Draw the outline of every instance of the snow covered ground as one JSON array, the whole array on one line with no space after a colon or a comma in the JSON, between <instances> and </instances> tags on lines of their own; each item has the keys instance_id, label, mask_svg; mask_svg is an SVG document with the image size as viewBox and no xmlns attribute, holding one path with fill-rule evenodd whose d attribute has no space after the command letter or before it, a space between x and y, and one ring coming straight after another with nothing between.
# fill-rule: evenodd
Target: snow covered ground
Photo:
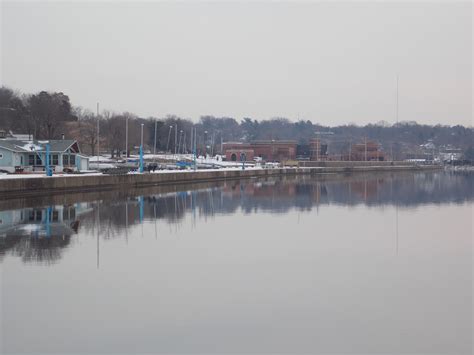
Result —
<instances>
[{"instance_id":1,"label":"snow covered ground","mask_svg":"<svg viewBox=\"0 0 474 355\"><path fill-rule=\"evenodd\" d=\"M105 162L109 163L113 163L116 161L110 158L111 157L107 157L100 155L102 156L90 156L89 158L89 162L98 162L105 163Z\"/></svg>"},{"instance_id":2,"label":"snow covered ground","mask_svg":"<svg viewBox=\"0 0 474 355\"><path fill-rule=\"evenodd\" d=\"M222 156L208 157L201 156L196 158L196 162L198 167L198 171L229 171L242 170L242 162L223 161ZM193 167L185 169L178 169L174 166L175 162L181 161L194 162L194 158L192 154L180 154L176 155L170 154L145 154L144 157L147 163L154 160L170 160L169 164L170 169L158 170L150 173L156 174L177 173L185 173L194 171ZM92 170L82 174L54 174L53 177L71 177L90 176L101 175L102 173L93 170L112 168L122 165L109 157L100 155L102 156L94 156L90 157L89 168ZM45 177L45 174L0 174L0 179L38 178ZM259 164L251 161L245 163L245 170L258 170L264 168ZM134 155L129 157L130 160L136 160L140 157ZM278 167L275 165L267 164L266 169ZM139 172L133 171L128 174L140 174Z\"/></svg>"},{"instance_id":3,"label":"snow covered ground","mask_svg":"<svg viewBox=\"0 0 474 355\"><path fill-rule=\"evenodd\" d=\"M43 178L47 176L44 174L0 174L0 180L7 179L18 179L39 178ZM54 174L52 178L62 177L66 177L75 178L86 176L93 176L104 175L103 173L90 171L89 172L80 174ZM227 171L235 171L242 170L242 165L240 164L237 166L233 166L223 167L211 169L201 169L195 170L198 172ZM179 173L189 173L195 171L192 167L191 169L175 170L170 169L168 170L157 170L153 172L144 172L143 174L156 174ZM244 170L261 170L266 168L259 166L246 166ZM142 174L137 171L132 171L127 174Z\"/></svg>"},{"instance_id":4,"label":"snow covered ground","mask_svg":"<svg viewBox=\"0 0 474 355\"><path fill-rule=\"evenodd\" d=\"M37 178L43 178L47 176L43 173L44 174L38 174L34 173L36 174L0 174L0 180L7 179L18 179ZM60 173L56 174L56 173L50 178L64 177L68 177L75 178L85 176L91 176L104 175L102 174L103 173L90 171L90 172L79 174L64 174Z\"/></svg>"}]
</instances>

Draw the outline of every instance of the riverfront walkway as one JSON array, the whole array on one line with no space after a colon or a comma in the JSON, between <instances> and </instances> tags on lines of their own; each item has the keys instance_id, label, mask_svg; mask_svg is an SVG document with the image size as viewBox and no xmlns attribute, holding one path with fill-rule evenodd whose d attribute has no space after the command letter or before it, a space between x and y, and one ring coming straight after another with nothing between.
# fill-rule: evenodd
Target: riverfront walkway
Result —
<instances>
[{"instance_id":1,"label":"riverfront walkway","mask_svg":"<svg viewBox=\"0 0 474 355\"><path fill-rule=\"evenodd\" d=\"M258 168L242 170L236 169L214 169L204 170L162 171L151 173L115 175L95 174L26 178L6 178L0 179L0 198L14 198L32 195L47 195L72 192L80 192L128 187L137 187L180 184L187 184L195 182L216 181L260 177L275 177L289 175L311 175L345 173L389 171L409 171L442 169L441 165L387 164L329 164L342 162L324 162L326 166L287 168L258 169Z\"/></svg>"}]
</instances>

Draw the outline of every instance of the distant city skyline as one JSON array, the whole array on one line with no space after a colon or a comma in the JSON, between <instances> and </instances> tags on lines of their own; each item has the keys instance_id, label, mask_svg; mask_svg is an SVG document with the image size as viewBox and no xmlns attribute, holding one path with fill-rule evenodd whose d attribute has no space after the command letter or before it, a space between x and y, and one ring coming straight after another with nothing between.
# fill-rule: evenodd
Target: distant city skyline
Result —
<instances>
[{"instance_id":1,"label":"distant city skyline","mask_svg":"<svg viewBox=\"0 0 474 355\"><path fill-rule=\"evenodd\" d=\"M173 114L196 121L203 115L234 117L239 120L246 117L260 120L283 116L294 121L300 119L327 125L375 123L379 121L396 122L396 78L399 77L399 121L416 121L422 124L473 125L472 104L472 20L473 10L471 2L412 3L360 2L333 3L325 2L228 2L224 3L184 2L27 2L1 1L1 84L26 93L35 93L42 90L65 92L73 104L95 111L96 103L103 109L117 112L128 111L143 117L162 117Z\"/></svg>"}]
</instances>

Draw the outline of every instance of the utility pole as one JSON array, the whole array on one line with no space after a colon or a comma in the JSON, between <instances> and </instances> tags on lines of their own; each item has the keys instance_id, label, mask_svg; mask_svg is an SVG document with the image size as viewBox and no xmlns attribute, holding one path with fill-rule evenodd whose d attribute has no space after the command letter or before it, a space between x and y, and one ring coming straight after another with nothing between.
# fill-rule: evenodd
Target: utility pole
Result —
<instances>
[{"instance_id":1,"label":"utility pole","mask_svg":"<svg viewBox=\"0 0 474 355\"><path fill-rule=\"evenodd\" d=\"M396 123L398 127L399 117L399 77L397 73L396 78Z\"/></svg>"},{"instance_id":2,"label":"utility pole","mask_svg":"<svg viewBox=\"0 0 474 355\"><path fill-rule=\"evenodd\" d=\"M170 128L168 136L167 146L166 150L167 154L169 152L169 148L171 133L171 131L173 127L171 124L169 127Z\"/></svg>"},{"instance_id":3,"label":"utility pole","mask_svg":"<svg viewBox=\"0 0 474 355\"><path fill-rule=\"evenodd\" d=\"M179 155L180 151L182 138L183 134L183 130L180 130L179 136L178 147L177 152Z\"/></svg>"},{"instance_id":4,"label":"utility pole","mask_svg":"<svg viewBox=\"0 0 474 355\"><path fill-rule=\"evenodd\" d=\"M154 158L155 160L156 150L157 134L157 122L155 119L154 132L154 151L153 149Z\"/></svg>"},{"instance_id":5,"label":"utility pole","mask_svg":"<svg viewBox=\"0 0 474 355\"><path fill-rule=\"evenodd\" d=\"M129 119L127 115L126 119L125 136L126 134L125 141L125 158L126 162L128 157L129 156L128 149L128 119Z\"/></svg>"},{"instance_id":6,"label":"utility pole","mask_svg":"<svg viewBox=\"0 0 474 355\"><path fill-rule=\"evenodd\" d=\"M194 166L194 170L195 172L197 168L196 163L196 154L197 136L196 128L194 128L194 141L193 150Z\"/></svg>"},{"instance_id":7,"label":"utility pole","mask_svg":"<svg viewBox=\"0 0 474 355\"><path fill-rule=\"evenodd\" d=\"M214 152L215 138L215 131L213 131L211 138L211 156L214 156Z\"/></svg>"},{"instance_id":8,"label":"utility pole","mask_svg":"<svg viewBox=\"0 0 474 355\"><path fill-rule=\"evenodd\" d=\"M139 157L140 165L140 173L143 173L144 169L143 154L143 131L144 125L145 124L141 123L141 135L140 152L140 159Z\"/></svg>"},{"instance_id":9,"label":"utility pole","mask_svg":"<svg viewBox=\"0 0 474 355\"><path fill-rule=\"evenodd\" d=\"M97 152L99 168L100 168L100 157L100 128L99 111L99 102L97 102L97 123Z\"/></svg>"},{"instance_id":10,"label":"utility pole","mask_svg":"<svg viewBox=\"0 0 474 355\"><path fill-rule=\"evenodd\" d=\"M183 132L183 139L182 150L182 154L185 154L187 150L186 143L186 132Z\"/></svg>"},{"instance_id":11,"label":"utility pole","mask_svg":"<svg viewBox=\"0 0 474 355\"><path fill-rule=\"evenodd\" d=\"M177 127L178 129L177 124L175 124L175 139L174 143L175 151L175 156L177 152L177 133L178 135L177 129Z\"/></svg>"},{"instance_id":12,"label":"utility pole","mask_svg":"<svg viewBox=\"0 0 474 355\"><path fill-rule=\"evenodd\" d=\"M349 157L349 161L352 161L352 138L350 141Z\"/></svg>"},{"instance_id":13,"label":"utility pole","mask_svg":"<svg viewBox=\"0 0 474 355\"><path fill-rule=\"evenodd\" d=\"M367 137L365 137L365 161L367 161Z\"/></svg>"},{"instance_id":14,"label":"utility pole","mask_svg":"<svg viewBox=\"0 0 474 355\"><path fill-rule=\"evenodd\" d=\"M399 117L399 77L397 72L396 77L396 129L398 129ZM392 161L394 160L392 154ZM392 143L392 149L393 147L393 141Z\"/></svg>"}]
</instances>

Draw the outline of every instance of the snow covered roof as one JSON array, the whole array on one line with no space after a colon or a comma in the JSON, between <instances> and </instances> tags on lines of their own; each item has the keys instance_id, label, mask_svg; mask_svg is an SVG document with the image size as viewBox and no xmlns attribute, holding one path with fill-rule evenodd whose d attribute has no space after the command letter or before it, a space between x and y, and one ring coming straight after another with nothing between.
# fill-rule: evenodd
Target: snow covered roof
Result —
<instances>
[{"instance_id":1,"label":"snow covered roof","mask_svg":"<svg viewBox=\"0 0 474 355\"><path fill-rule=\"evenodd\" d=\"M0 148L16 152L31 152L46 151L46 145L49 144L50 148L50 152L64 152L74 145L76 145L75 150L79 153L79 149L75 140L35 140L4 139L5 140L0 140Z\"/></svg>"}]
</instances>

